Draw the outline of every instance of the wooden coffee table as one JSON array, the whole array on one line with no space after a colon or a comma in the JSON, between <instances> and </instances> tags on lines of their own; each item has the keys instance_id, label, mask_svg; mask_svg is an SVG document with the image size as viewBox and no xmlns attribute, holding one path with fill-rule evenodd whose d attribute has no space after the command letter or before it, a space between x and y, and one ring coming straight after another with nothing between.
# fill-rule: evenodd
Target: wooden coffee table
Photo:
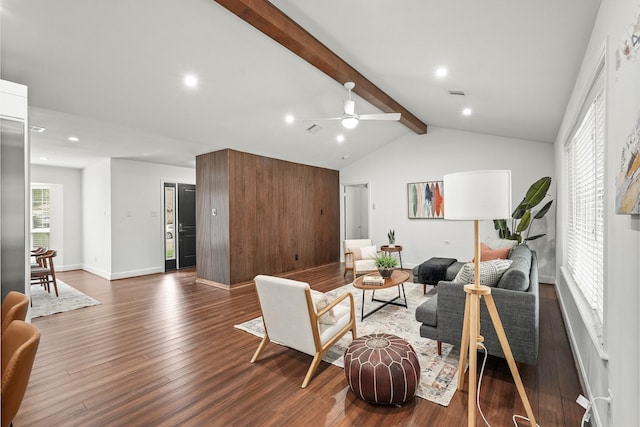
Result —
<instances>
[{"instance_id":1,"label":"wooden coffee table","mask_svg":"<svg viewBox=\"0 0 640 427\"><path fill-rule=\"evenodd\" d=\"M408 272L400 270L394 270L390 278L385 278L385 281L383 285L364 285L363 282L365 275L359 277L354 281L353 286L358 289L362 289L363 293L363 297L361 311L361 321L367 317L388 305L393 305L402 306L408 309L404 286L404 282L408 281L410 276ZM395 286L398 287L398 295L390 300L381 300L375 298L375 291L378 290L390 288ZM372 301L381 302L384 303L371 311L365 314L364 312L365 300L365 292L368 290L372 290ZM403 303L397 302L396 301L402 298Z\"/></svg>"}]
</instances>

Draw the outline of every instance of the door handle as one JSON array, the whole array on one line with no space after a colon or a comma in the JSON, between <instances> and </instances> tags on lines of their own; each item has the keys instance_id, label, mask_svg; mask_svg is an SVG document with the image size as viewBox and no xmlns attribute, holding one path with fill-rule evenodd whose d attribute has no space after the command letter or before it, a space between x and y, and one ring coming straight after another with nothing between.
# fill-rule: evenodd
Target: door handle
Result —
<instances>
[{"instance_id":1,"label":"door handle","mask_svg":"<svg viewBox=\"0 0 640 427\"><path fill-rule=\"evenodd\" d=\"M179 223L179 230L177 231L182 232L183 232L183 224L181 223Z\"/></svg>"}]
</instances>

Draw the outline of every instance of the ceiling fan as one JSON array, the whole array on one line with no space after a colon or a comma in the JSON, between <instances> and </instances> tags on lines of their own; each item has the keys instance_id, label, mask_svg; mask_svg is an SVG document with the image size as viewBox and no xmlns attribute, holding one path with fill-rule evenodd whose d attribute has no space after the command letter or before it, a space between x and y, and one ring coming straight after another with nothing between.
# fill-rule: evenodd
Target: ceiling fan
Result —
<instances>
[{"instance_id":1,"label":"ceiling fan","mask_svg":"<svg viewBox=\"0 0 640 427\"><path fill-rule=\"evenodd\" d=\"M348 99L344 99L344 112L342 116L329 118L311 119L312 120L340 120L343 126L348 129L352 129L356 127L360 120L371 120L394 121L398 121L401 117L401 113L392 113L366 114L360 115L355 112L355 102L352 98L352 91L355 86L355 82L347 82L343 85L348 91Z\"/></svg>"}]
</instances>

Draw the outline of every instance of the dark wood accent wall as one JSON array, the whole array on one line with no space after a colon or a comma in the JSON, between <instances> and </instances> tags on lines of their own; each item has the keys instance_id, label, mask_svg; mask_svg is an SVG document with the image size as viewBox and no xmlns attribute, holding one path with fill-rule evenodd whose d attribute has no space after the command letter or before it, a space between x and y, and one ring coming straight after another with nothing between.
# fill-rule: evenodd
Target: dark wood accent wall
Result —
<instances>
[{"instance_id":1,"label":"dark wood accent wall","mask_svg":"<svg viewBox=\"0 0 640 427\"><path fill-rule=\"evenodd\" d=\"M276 274L339 261L339 175L337 171L279 160L231 150L223 150L198 156L196 160L197 252L197 279L228 285L249 281L258 274ZM212 215L212 209L216 209L216 216Z\"/></svg>"}]
</instances>

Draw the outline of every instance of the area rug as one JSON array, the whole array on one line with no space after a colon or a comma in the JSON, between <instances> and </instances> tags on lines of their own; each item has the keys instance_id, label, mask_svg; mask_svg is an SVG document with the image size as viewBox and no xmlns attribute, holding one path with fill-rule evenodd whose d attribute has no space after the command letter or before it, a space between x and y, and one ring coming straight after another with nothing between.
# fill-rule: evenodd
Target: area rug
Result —
<instances>
[{"instance_id":1,"label":"area rug","mask_svg":"<svg viewBox=\"0 0 640 427\"><path fill-rule=\"evenodd\" d=\"M408 304L408 308L392 305L388 305L360 322L360 316L362 301L362 290L356 289L350 284L327 293L330 300L347 291L351 292L354 296L357 321L357 329L358 337L374 333L388 333L401 337L412 345L417 353L421 369L421 377L416 396L447 407L456 390L459 352L450 345L442 343L442 355L438 357L436 341L420 337L419 332L420 323L415 320L415 311L418 306L429 298L433 291L429 292L424 296L422 284L404 283L405 290ZM351 334L349 333L326 353L323 360L336 366L343 367L343 356L345 350L351 342ZM234 327L260 337L264 337L264 329L262 318L258 317ZM376 291L376 299L389 299L399 294L396 288ZM366 291L365 313L382 304L371 301L371 291ZM348 306L348 301L343 302Z\"/></svg>"},{"instance_id":2,"label":"area rug","mask_svg":"<svg viewBox=\"0 0 640 427\"><path fill-rule=\"evenodd\" d=\"M57 286L59 295L57 298L52 285L50 294L42 286L36 285L31 285L31 299L32 303L31 312L31 317L34 318L46 316L57 313L69 311L100 304L99 301L92 298L61 281L57 279Z\"/></svg>"}]
</instances>

